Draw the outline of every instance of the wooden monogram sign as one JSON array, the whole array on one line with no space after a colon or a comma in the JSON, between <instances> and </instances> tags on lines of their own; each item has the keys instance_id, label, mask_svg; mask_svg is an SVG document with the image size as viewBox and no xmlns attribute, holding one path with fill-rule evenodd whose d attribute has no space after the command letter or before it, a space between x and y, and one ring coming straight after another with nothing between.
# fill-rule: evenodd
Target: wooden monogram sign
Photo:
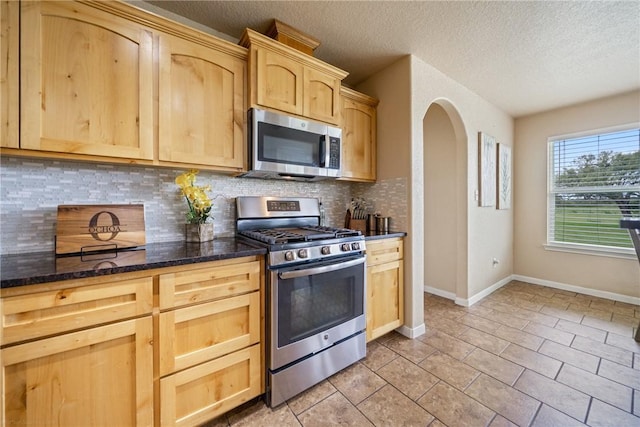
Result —
<instances>
[{"instance_id":1,"label":"wooden monogram sign","mask_svg":"<svg viewBox=\"0 0 640 427\"><path fill-rule=\"evenodd\" d=\"M145 245L144 205L139 204L135 205L58 205L56 233L56 254L86 253L90 252L121 249Z\"/></svg>"}]
</instances>

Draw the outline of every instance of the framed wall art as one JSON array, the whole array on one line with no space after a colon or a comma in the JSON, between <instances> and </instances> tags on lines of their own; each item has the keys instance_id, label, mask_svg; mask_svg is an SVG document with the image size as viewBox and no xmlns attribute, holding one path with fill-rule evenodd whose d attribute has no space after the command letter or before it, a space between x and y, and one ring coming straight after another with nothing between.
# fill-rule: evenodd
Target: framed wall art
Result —
<instances>
[{"instance_id":1,"label":"framed wall art","mask_svg":"<svg viewBox=\"0 0 640 427\"><path fill-rule=\"evenodd\" d=\"M496 142L495 138L483 132L479 132L479 195L478 199L480 207L496 206Z\"/></svg>"},{"instance_id":2,"label":"framed wall art","mask_svg":"<svg viewBox=\"0 0 640 427\"><path fill-rule=\"evenodd\" d=\"M512 191L512 156L511 147L502 143L497 143L497 200L496 209L511 209Z\"/></svg>"}]
</instances>

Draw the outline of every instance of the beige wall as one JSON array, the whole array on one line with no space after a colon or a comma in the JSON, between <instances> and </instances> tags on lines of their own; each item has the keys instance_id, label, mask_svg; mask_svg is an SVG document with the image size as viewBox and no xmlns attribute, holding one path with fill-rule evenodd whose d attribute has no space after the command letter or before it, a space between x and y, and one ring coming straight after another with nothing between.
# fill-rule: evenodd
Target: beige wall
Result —
<instances>
[{"instance_id":1,"label":"beige wall","mask_svg":"<svg viewBox=\"0 0 640 427\"><path fill-rule=\"evenodd\" d=\"M413 337L424 333L422 273L416 279L413 267L415 250L413 250L415 239L411 223L412 181L410 172L411 164L411 115L410 102L411 98L410 69L411 64L410 57L406 56L373 76L356 89L380 99L377 111L377 138L378 142L377 163L378 182L403 177L409 181L404 194L405 208L409 218L404 248L405 264L405 324L403 334ZM375 183L369 191L375 192L380 183Z\"/></svg>"},{"instance_id":2,"label":"beige wall","mask_svg":"<svg viewBox=\"0 0 640 427\"><path fill-rule=\"evenodd\" d=\"M547 174L547 150L549 137L616 126L640 121L640 91L633 92L517 119L515 123L515 137L517 144L514 154L515 173L514 180L515 232L514 249L515 257L514 274L529 278L628 296L640 297L640 270L636 259L625 259L545 250L543 246L546 242Z\"/></svg>"},{"instance_id":3,"label":"beige wall","mask_svg":"<svg viewBox=\"0 0 640 427\"><path fill-rule=\"evenodd\" d=\"M456 178L456 137L451 120L444 108L437 104L431 104L424 119L424 186L425 190L424 219L425 250L424 259L424 280L425 286L445 292L443 296L456 295L457 246L456 241L452 236L457 236L457 214L458 210L456 194L458 182Z\"/></svg>"},{"instance_id":4,"label":"beige wall","mask_svg":"<svg viewBox=\"0 0 640 427\"><path fill-rule=\"evenodd\" d=\"M458 236L466 236L466 261L461 259L457 267L466 271L459 271L456 292L458 302L465 304L471 302L494 286L507 279L511 275L513 263L513 210L497 210L493 207L479 207L475 197L478 186L478 146L477 135L479 131L487 132L496 138L498 142L513 146L513 119L504 112L418 58L412 57L412 154L414 159L423 159L423 118L430 105L435 102L448 104L455 108L463 124L466 144L458 149L466 152L460 161L467 163L456 169L461 178L466 171L466 193L458 203L459 209L466 213L466 224L458 224ZM414 205L412 220L416 228L421 226L424 216L423 210ZM414 162L412 170L414 180L423 174L423 162ZM493 258L497 258L500 262L495 268L492 262ZM424 187L420 181L420 192Z\"/></svg>"},{"instance_id":5,"label":"beige wall","mask_svg":"<svg viewBox=\"0 0 640 427\"><path fill-rule=\"evenodd\" d=\"M430 106L435 103L442 105L449 116L458 119L453 121L456 140L463 139L456 152L456 164L452 165L461 183L457 192L456 232L451 234L451 238L456 240L458 248L455 277L455 292L458 303L466 304L510 276L513 268L513 210L498 211L494 208L479 208L474 198L477 187L477 131L489 132L500 142L513 145L513 122L512 118L474 93L416 57L407 56L372 77L357 88L381 100L378 109L378 141L379 147L378 168L379 178L404 177L408 178L407 205L409 212L408 236L405 242L405 300L406 316L405 325L413 334L423 328L423 317L425 242L424 220L425 216L424 153L423 121ZM493 257L500 259L500 264L494 268L492 262Z\"/></svg>"}]
</instances>

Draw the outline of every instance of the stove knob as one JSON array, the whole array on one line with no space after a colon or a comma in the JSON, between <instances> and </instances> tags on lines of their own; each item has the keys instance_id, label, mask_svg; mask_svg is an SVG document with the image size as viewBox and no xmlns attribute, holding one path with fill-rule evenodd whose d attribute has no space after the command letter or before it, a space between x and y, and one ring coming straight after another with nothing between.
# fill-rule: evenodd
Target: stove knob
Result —
<instances>
[{"instance_id":1,"label":"stove knob","mask_svg":"<svg viewBox=\"0 0 640 427\"><path fill-rule=\"evenodd\" d=\"M298 256L301 258L306 258L308 257L308 253L307 249L300 249L298 252Z\"/></svg>"},{"instance_id":2,"label":"stove knob","mask_svg":"<svg viewBox=\"0 0 640 427\"><path fill-rule=\"evenodd\" d=\"M360 250L360 247L359 242L353 242L351 246L353 250Z\"/></svg>"},{"instance_id":3,"label":"stove knob","mask_svg":"<svg viewBox=\"0 0 640 427\"><path fill-rule=\"evenodd\" d=\"M331 253L331 249L330 246L323 246L321 249L321 254L324 255L329 255Z\"/></svg>"},{"instance_id":4,"label":"stove knob","mask_svg":"<svg viewBox=\"0 0 640 427\"><path fill-rule=\"evenodd\" d=\"M288 261L292 261L295 259L295 255L294 255L293 251L286 251L284 255L285 260Z\"/></svg>"},{"instance_id":5,"label":"stove knob","mask_svg":"<svg viewBox=\"0 0 640 427\"><path fill-rule=\"evenodd\" d=\"M342 244L341 245L341 250L344 252L346 252L350 250L351 248L349 244L350 243L344 243Z\"/></svg>"}]
</instances>

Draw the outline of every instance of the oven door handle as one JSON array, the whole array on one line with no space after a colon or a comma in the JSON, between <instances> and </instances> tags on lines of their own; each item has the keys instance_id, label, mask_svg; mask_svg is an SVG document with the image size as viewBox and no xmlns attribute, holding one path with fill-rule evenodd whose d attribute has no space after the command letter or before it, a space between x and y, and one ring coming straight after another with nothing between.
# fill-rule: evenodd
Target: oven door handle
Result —
<instances>
[{"instance_id":1,"label":"oven door handle","mask_svg":"<svg viewBox=\"0 0 640 427\"><path fill-rule=\"evenodd\" d=\"M288 279L330 272L355 266L361 264L365 263L366 257L362 257L357 259L324 266L300 270L295 270L282 272L278 275L280 279Z\"/></svg>"}]
</instances>

